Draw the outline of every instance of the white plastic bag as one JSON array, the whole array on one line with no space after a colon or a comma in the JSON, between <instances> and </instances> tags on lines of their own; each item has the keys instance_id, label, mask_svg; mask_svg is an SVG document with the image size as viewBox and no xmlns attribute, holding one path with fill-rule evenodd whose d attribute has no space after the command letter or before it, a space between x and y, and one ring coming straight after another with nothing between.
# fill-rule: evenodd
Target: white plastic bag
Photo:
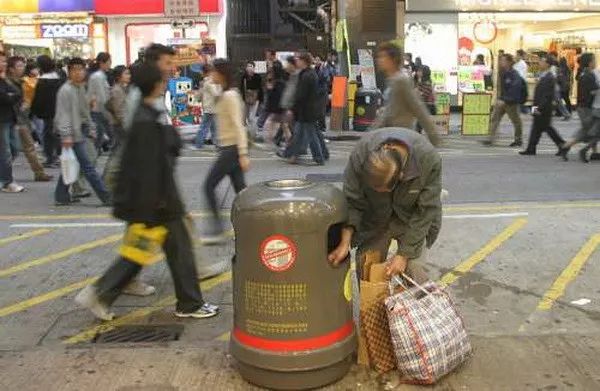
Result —
<instances>
[{"instance_id":1,"label":"white plastic bag","mask_svg":"<svg viewBox=\"0 0 600 391\"><path fill-rule=\"evenodd\" d=\"M60 158L62 179L63 179L64 184L68 185L72 184L77 181L79 176L80 166L75 154L72 148L68 147L69 148L63 148Z\"/></svg>"}]
</instances>

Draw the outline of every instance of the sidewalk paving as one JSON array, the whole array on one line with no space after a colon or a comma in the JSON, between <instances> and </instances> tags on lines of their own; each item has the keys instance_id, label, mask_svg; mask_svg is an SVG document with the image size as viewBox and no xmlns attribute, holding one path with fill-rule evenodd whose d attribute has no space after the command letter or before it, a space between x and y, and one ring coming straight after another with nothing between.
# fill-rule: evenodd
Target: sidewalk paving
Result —
<instances>
[{"instance_id":1,"label":"sidewalk paving","mask_svg":"<svg viewBox=\"0 0 600 391\"><path fill-rule=\"evenodd\" d=\"M0 389L26 391L53 391L88 390L119 391L216 390L260 390L243 381L234 369L234 361L226 352L226 343L212 342L206 345L183 349L164 347L118 347L58 349L39 349L16 352L6 351L0 353ZM434 391L465 390L483 391L488 390L600 390L600 336L547 335L543 336L517 336L473 337L475 356L468 363L434 387L425 388ZM342 390L378 390L391 389L411 391L425 389L421 387L401 385L395 388L385 384L376 374L355 366L347 377L335 384L324 389L333 391Z\"/></svg>"}]
</instances>

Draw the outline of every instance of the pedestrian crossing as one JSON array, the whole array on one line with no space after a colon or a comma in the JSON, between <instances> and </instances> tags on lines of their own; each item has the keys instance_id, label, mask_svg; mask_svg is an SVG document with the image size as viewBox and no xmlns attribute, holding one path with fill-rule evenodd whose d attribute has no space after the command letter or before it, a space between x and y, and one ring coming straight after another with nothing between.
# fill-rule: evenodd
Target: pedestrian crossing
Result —
<instances>
[{"instance_id":1,"label":"pedestrian crossing","mask_svg":"<svg viewBox=\"0 0 600 391\"><path fill-rule=\"evenodd\" d=\"M574 306L571 302L580 297L597 297L594 292L578 290L578 279L584 270L600 278L600 233L597 229L600 218L600 202L575 202L569 203L447 206L444 213L444 228L438 242L430 253L429 264L431 275L450 288L459 297L468 297L459 301L468 323L474 324L474 330L493 332L493 326L481 324L479 320L481 307L470 302L470 288L487 283L493 293L485 300L501 302L509 294L515 301L516 308L488 308L492 311L509 311L511 321L501 329L513 333L532 332L546 320L537 313L558 313ZM175 301L169 281L156 297L132 302L115 321L97 324L86 311L73 307L72 299L76 292L95 281L108 265L120 241L122 228L104 215L65 215L55 220L33 216L0 216L0 282L0 327L26 322L27 327L37 328L41 339L47 334L49 325L44 319L55 318L76 311L78 317L89 320L89 326L80 329L66 327L63 340L42 341L46 344L72 344L85 342L118 326L143 321L152 322L151 316L172 307ZM221 297L230 297L231 274L227 273L200 283L203 290L209 297L219 290ZM585 216L588 222L567 227L570 236L568 241L563 240L564 232L546 229L558 212L564 220L575 220ZM160 286L165 278L165 264L159 264L148 274L159 280L149 280ZM543 276L523 289L523 274ZM222 337L228 329L217 329L208 333L214 338ZM230 244L222 250L221 256L229 256L232 249ZM593 300L589 309L600 310L600 302ZM547 249L531 246L535 242L546 243ZM195 212L200 223L205 213ZM231 302L221 302L228 307Z\"/></svg>"}]
</instances>

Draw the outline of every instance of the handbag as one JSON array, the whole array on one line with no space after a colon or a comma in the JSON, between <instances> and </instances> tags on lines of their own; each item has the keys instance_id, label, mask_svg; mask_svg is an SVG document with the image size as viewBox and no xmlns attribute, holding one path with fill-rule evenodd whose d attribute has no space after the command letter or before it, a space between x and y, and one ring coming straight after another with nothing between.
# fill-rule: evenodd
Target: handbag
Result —
<instances>
[{"instance_id":1,"label":"handbag","mask_svg":"<svg viewBox=\"0 0 600 391\"><path fill-rule=\"evenodd\" d=\"M143 266L149 266L160 261L164 258L162 254L162 247L166 239L168 232L167 228L163 226L148 227L144 224L138 223L130 225L127 229L123 242L119 250L119 254L128 260Z\"/></svg>"},{"instance_id":2,"label":"handbag","mask_svg":"<svg viewBox=\"0 0 600 391\"><path fill-rule=\"evenodd\" d=\"M404 292L392 295L385 301L389 323L391 336L394 347L398 368L402 375L402 382L412 384L433 384L452 371L468 359L472 354L472 348L462 319L458 312L454 303L447 291L434 282L429 282L422 286L417 283L403 273L402 277L413 285L410 289L396 276L389 283L390 292L393 292L394 282L406 288Z\"/></svg>"}]
</instances>

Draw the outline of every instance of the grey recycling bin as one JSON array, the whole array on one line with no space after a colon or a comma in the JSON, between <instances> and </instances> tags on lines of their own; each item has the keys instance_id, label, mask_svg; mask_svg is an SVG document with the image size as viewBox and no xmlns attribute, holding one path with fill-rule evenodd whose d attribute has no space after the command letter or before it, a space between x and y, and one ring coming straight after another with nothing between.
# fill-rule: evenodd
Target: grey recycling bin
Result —
<instances>
[{"instance_id":1,"label":"grey recycling bin","mask_svg":"<svg viewBox=\"0 0 600 391\"><path fill-rule=\"evenodd\" d=\"M342 228L347 219L347 205L343 193L332 185L311 183L303 180L279 180L251 186L238 195L233 205L232 218L236 236L236 257L233 265L234 325L231 335L230 350L237 362L240 373L247 381L266 388L293 390L316 388L332 383L345 376L350 368L356 345L356 336L352 316L350 263L346 262L338 267L330 266L326 256L339 242Z\"/></svg>"}]
</instances>

